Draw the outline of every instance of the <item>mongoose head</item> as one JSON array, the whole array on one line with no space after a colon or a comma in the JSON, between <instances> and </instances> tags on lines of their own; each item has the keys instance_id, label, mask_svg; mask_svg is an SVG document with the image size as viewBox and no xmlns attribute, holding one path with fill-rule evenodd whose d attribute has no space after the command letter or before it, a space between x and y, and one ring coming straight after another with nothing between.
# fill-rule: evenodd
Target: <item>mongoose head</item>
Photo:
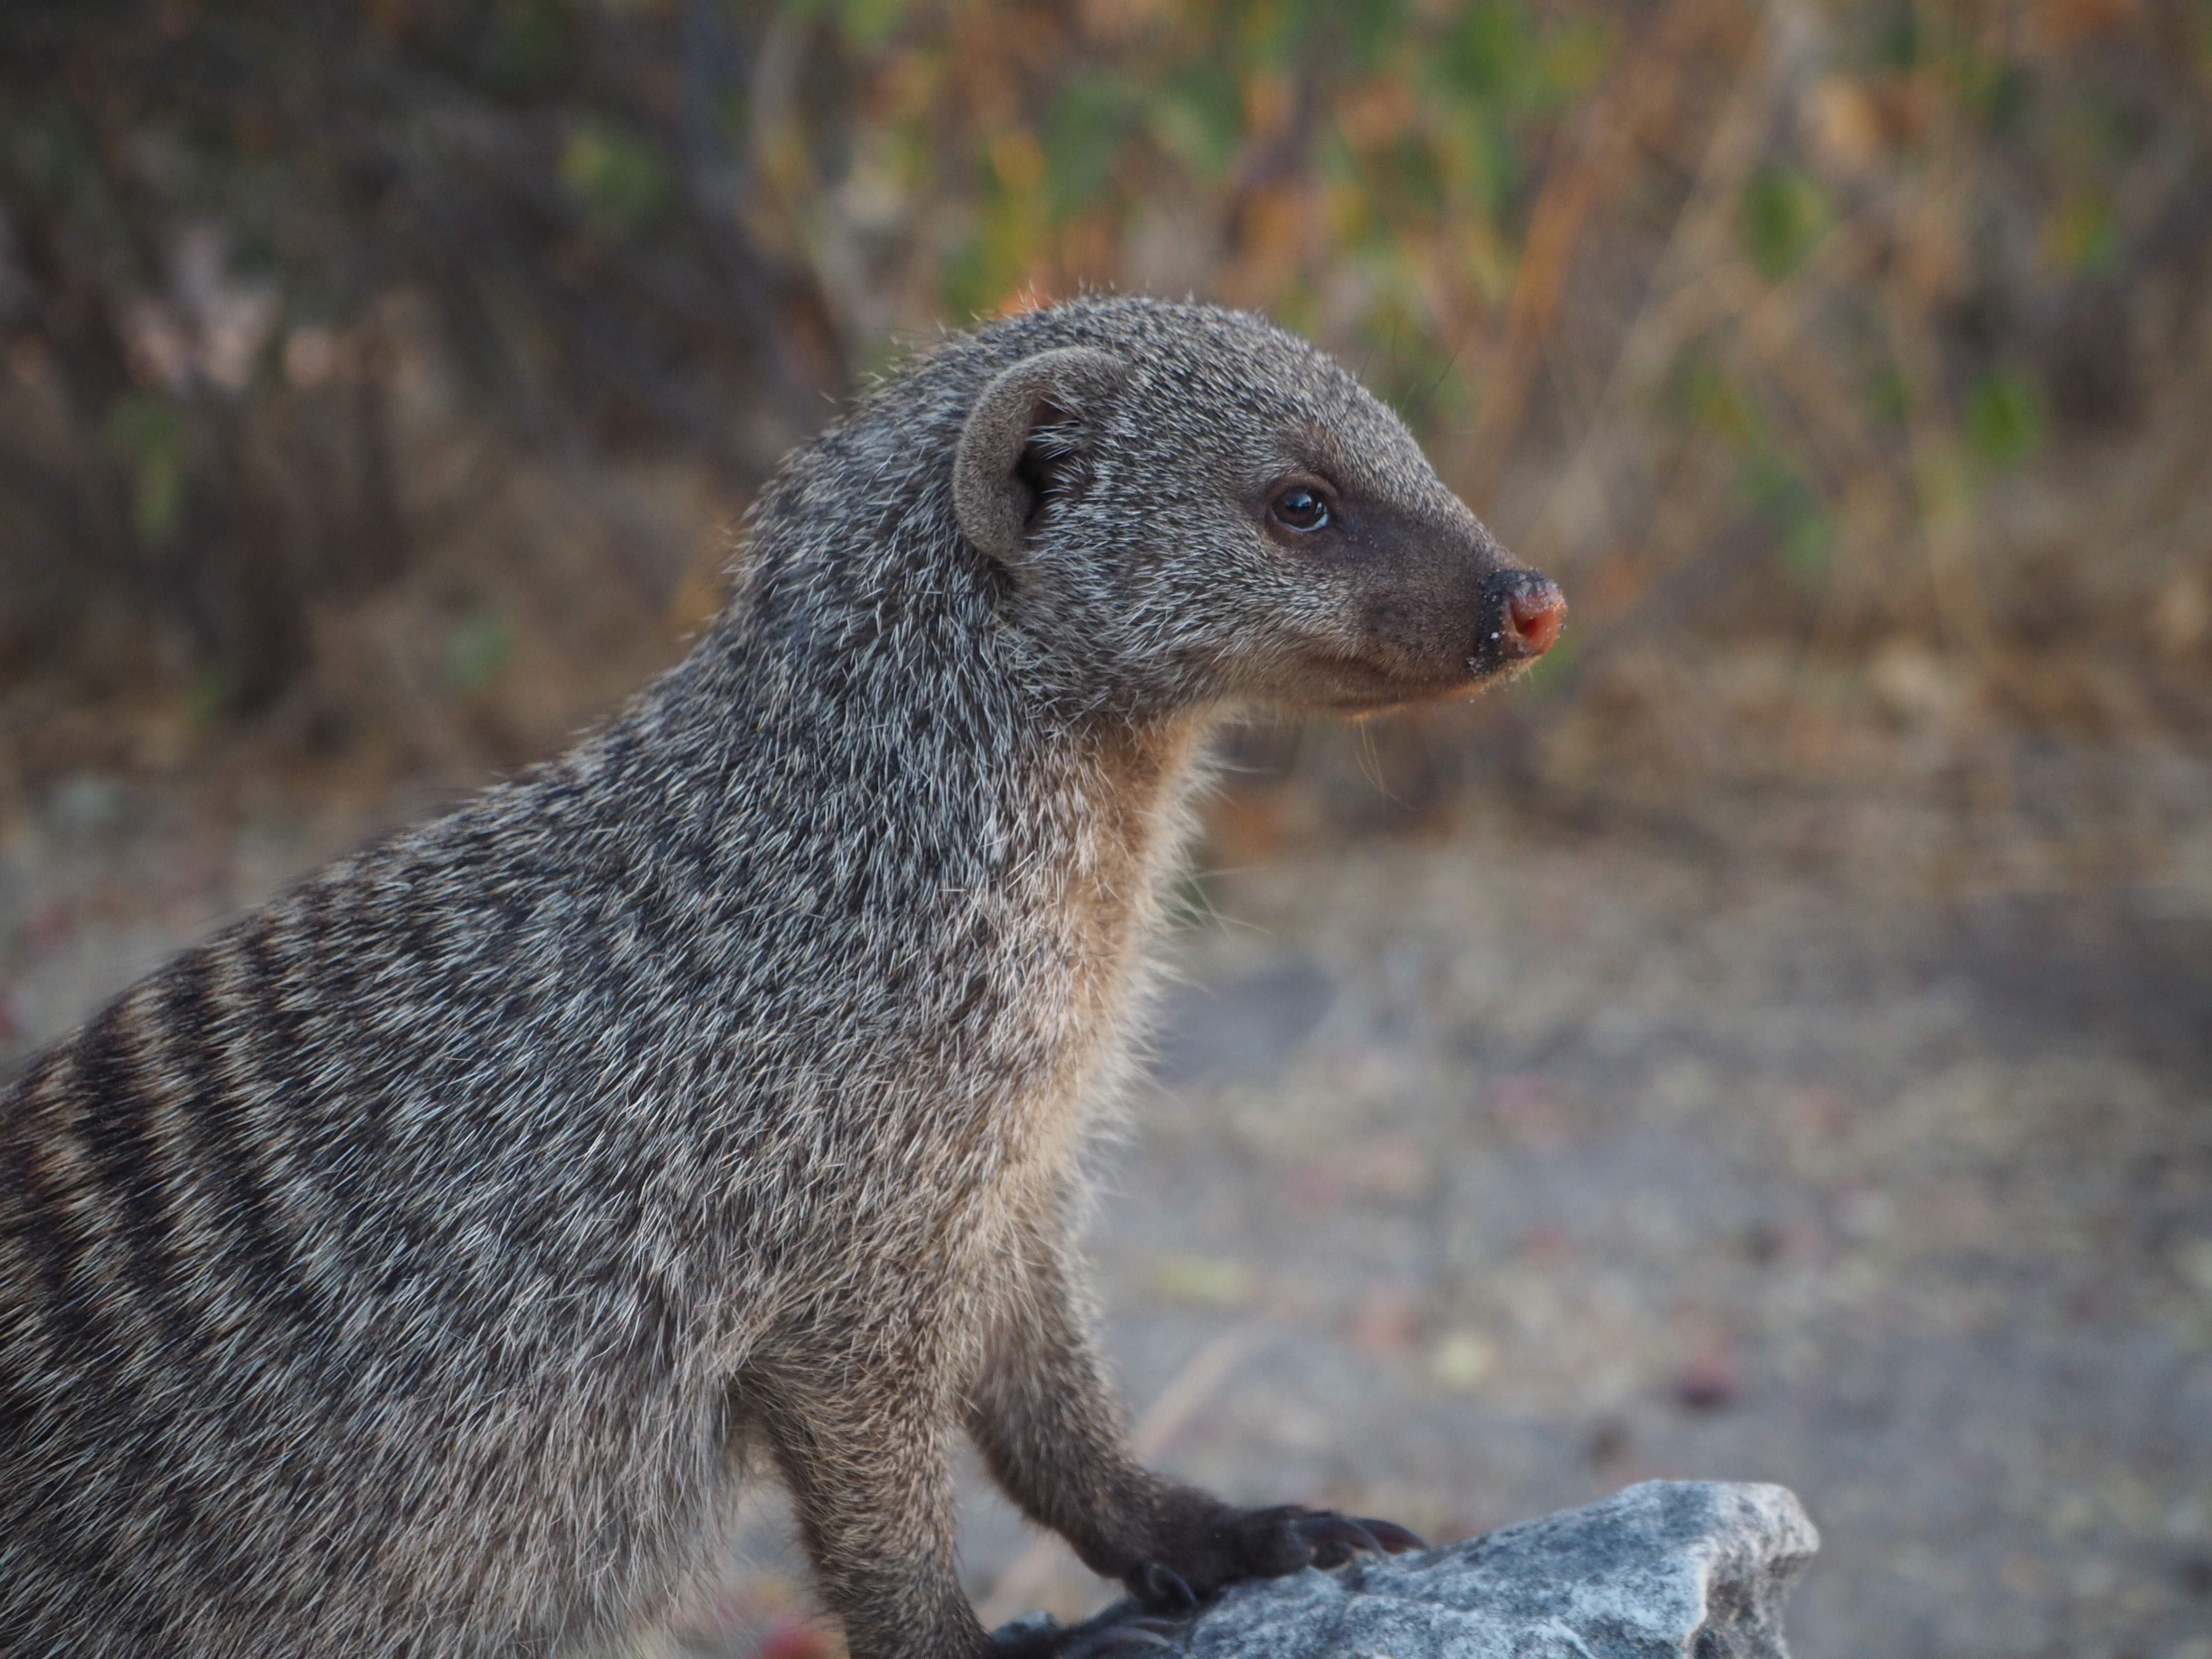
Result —
<instances>
[{"instance_id":1,"label":"mongoose head","mask_svg":"<svg viewBox=\"0 0 2212 1659\"><path fill-rule=\"evenodd\" d=\"M957 447L952 498L963 538L1003 572L1009 621L1081 686L1124 700L1187 703L1235 699L1358 711L1461 693L1523 668L1553 643L1565 611L1557 586L1515 561L1442 483L1403 424L1333 360L1297 337L1252 314L1139 300L1091 300L1013 318L972 336L974 389Z\"/></svg>"}]
</instances>

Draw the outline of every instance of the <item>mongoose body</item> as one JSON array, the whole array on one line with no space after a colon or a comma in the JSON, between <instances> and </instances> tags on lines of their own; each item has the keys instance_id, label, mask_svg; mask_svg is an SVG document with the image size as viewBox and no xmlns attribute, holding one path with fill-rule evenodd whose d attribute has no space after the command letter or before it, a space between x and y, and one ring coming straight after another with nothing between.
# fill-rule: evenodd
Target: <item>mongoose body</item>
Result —
<instances>
[{"instance_id":1,"label":"mongoose body","mask_svg":"<svg viewBox=\"0 0 2212 1659\"><path fill-rule=\"evenodd\" d=\"M1085 1124L1126 1071L1152 933L1206 726L1220 708L1255 699L1358 709L1464 690L1540 652L1559 624L1557 590L1513 564L1431 474L1404 429L1326 357L1259 319L1200 307L1093 300L1012 319L945 343L789 459L757 508L733 603L685 659L570 754L316 876L140 982L0 1094L0 1652L13 1659L442 1659L538 1652L648 1621L708 1557L750 1450L788 1482L823 1589L858 1659L1074 1651L1036 1630L993 1644L957 1589L946 1457L963 1428L1017 1503L1152 1604L1346 1553L1352 1523L1302 1510L1239 1511L1145 1472L1129 1458L1085 1334L1065 1233Z\"/></svg>"}]
</instances>

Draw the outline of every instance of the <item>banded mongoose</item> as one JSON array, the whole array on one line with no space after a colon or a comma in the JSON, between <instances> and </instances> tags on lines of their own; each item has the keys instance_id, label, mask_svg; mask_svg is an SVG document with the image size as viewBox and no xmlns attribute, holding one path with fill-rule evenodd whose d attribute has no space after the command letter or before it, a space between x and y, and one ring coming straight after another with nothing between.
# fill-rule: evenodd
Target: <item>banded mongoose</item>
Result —
<instances>
[{"instance_id":1,"label":"banded mongoose","mask_svg":"<svg viewBox=\"0 0 2212 1659\"><path fill-rule=\"evenodd\" d=\"M1358 711L1468 690L1540 654L1564 613L1556 587L1515 562L1437 479L1401 423L1318 350L1256 317L1197 306L1102 297L1004 319L933 349L786 461L753 513L732 603L684 660L571 752L319 874L170 963L31 1062L0 1100L0 1652L14 1659L438 1659L543 1653L652 1621L707 1564L750 1452L774 1463L854 1659L1000 1659L1097 1650L1097 1639L1033 1623L988 1636L957 1585L948 1443L963 1428L1019 1508L1153 1608L1411 1534L1298 1508L1241 1511L1133 1461L1086 1332L1067 1231L1085 1121L1121 1086L1204 735L1224 708L1257 702Z\"/></svg>"}]
</instances>

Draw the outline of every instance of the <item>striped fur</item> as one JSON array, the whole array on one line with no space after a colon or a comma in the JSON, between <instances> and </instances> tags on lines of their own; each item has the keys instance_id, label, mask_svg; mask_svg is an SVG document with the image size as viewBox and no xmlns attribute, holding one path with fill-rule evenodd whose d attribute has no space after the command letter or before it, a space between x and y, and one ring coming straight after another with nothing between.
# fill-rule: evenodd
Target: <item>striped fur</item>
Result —
<instances>
[{"instance_id":1,"label":"striped fur","mask_svg":"<svg viewBox=\"0 0 2212 1659\"><path fill-rule=\"evenodd\" d=\"M1463 640L1440 681L1419 635L1441 588L1510 569L1394 421L1326 358L1255 319L1192 307L1093 300L949 340L790 459L755 513L734 603L685 660L568 755L316 876L137 985L0 1094L0 1652L14 1659L438 1659L544 1653L648 1621L707 1560L750 1448L791 1484L823 1586L858 1656L971 1656L991 1650L956 1584L946 1454L964 1426L1015 1498L1108 1574L1170 1560L1201 1589L1267 1562L1220 1555L1227 1511L1133 1465L1091 1354L1065 1236L1085 1123L1118 1088L1206 726L1232 699L1368 704L1483 677ZM1027 552L1009 566L962 536L948 480L963 422L998 372L1042 348L1103 349L1127 369L1109 405L1079 410ZM1286 465L1327 465L1429 539L1351 574L1288 558L1255 527L1253 493Z\"/></svg>"}]
</instances>

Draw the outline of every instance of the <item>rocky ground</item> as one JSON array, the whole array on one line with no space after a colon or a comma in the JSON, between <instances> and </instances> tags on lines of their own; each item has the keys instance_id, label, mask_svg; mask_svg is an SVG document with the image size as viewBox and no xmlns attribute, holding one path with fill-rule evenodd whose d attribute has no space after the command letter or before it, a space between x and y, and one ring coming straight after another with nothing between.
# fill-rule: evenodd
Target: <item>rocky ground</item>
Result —
<instances>
[{"instance_id":1,"label":"rocky ground","mask_svg":"<svg viewBox=\"0 0 2212 1659\"><path fill-rule=\"evenodd\" d=\"M1800 1493L1826 1540L1789 1620L1799 1659L1863 1654L2212 1659L2212 845L2203 768L2166 759L2157 787L2190 800L2159 860L1982 861L1980 877L1924 855L1936 833L1874 799L1820 805L1814 835L1727 836L1638 818L1470 806L1431 833L1297 842L1249 858L1218 821L1206 877L1175 951L1185 978L1166 1007L1157 1085L1100 1158L1104 1194L1091 1236L1109 1349L1146 1441L1162 1464L1239 1498L1340 1504L1449 1540L1659 1476L1780 1481ZM0 819L0 1067L212 922L366 833L430 801L81 773L24 793ZM670 1650L728 1655L821 1651L772 1498L762 1498L744 1560ZM1104 1595L1056 1546L1038 1543L970 1476L966 1561L988 1612L1084 1611Z\"/></svg>"}]
</instances>

